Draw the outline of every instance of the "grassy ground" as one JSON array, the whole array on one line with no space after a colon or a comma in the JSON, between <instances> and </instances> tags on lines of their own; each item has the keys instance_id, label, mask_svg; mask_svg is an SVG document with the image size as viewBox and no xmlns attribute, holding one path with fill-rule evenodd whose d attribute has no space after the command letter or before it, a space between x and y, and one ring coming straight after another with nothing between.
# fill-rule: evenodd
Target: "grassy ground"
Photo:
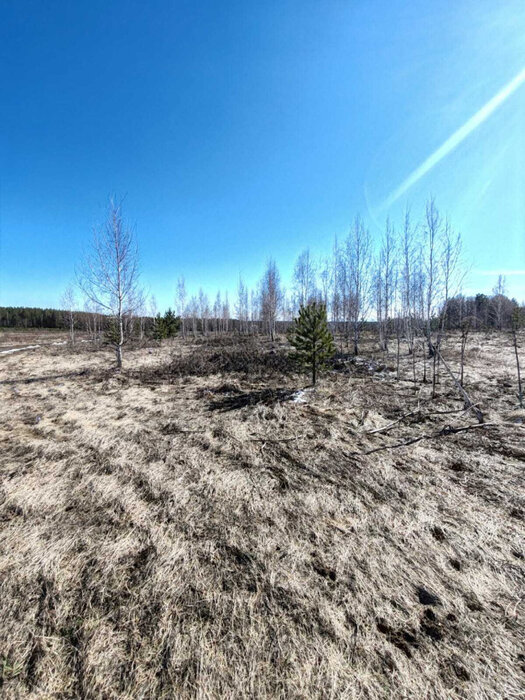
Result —
<instances>
[{"instance_id":1,"label":"grassy ground","mask_svg":"<svg viewBox=\"0 0 525 700\"><path fill-rule=\"evenodd\" d=\"M68 337L68 333L62 330L54 330L24 329L18 330L4 329L0 329L0 352L7 350L34 345L61 343L67 342ZM85 334L79 334L79 337L85 337Z\"/></svg>"},{"instance_id":2,"label":"grassy ground","mask_svg":"<svg viewBox=\"0 0 525 700\"><path fill-rule=\"evenodd\" d=\"M523 698L525 670L523 613L525 412L517 410L509 338L475 336L467 355L466 385L485 412L488 427L453 433L446 427L475 425L443 375L437 400L429 401L430 387L411 383L411 361L403 355L400 382L390 370L395 358L370 354L325 376L316 392L293 393L306 382L275 364L250 374L230 370L206 375L206 362L215 371L220 347L198 343L128 352L122 375L106 371L113 359L109 351L72 353L65 347L44 347L0 357L0 469L0 667L2 697L183 698ZM459 350L451 340L443 352L456 368ZM206 356L192 371L191 357ZM421 437L409 446L392 446Z\"/></svg>"}]
</instances>

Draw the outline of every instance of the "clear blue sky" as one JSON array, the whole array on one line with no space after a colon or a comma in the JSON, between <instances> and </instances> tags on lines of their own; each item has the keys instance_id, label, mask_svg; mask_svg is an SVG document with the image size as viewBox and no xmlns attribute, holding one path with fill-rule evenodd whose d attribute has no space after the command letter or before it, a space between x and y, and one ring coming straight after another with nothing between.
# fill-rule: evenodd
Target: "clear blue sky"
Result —
<instances>
[{"instance_id":1,"label":"clear blue sky","mask_svg":"<svg viewBox=\"0 0 525 700\"><path fill-rule=\"evenodd\" d=\"M469 128L469 120L525 68L525 3L521 0L433 0L323 0L248 0L219 2L2 0L0 7L0 160L1 304L56 306L93 225L101 220L109 193L125 194L127 214L137 227L144 279L162 307L171 302L177 275L184 274L190 289L234 289L240 272L251 285L261 275L266 257L274 255L285 278L298 252L308 245L315 254L327 251L335 234L343 236L358 211L377 236L387 213L398 219L407 201L418 214L430 192L462 233L472 266L468 288L490 290L498 272L508 273L509 292L525 300L525 84L519 84L494 110ZM384 206L418 167L445 143L445 154L415 181L389 206ZM459 142L450 150L446 140L467 123Z\"/></svg>"}]
</instances>

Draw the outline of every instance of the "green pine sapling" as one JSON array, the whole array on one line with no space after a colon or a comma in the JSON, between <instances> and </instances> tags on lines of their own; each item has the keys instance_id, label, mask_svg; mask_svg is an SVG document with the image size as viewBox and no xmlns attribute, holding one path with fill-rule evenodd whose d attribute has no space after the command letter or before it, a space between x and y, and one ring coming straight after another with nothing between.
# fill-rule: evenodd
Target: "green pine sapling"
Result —
<instances>
[{"instance_id":1,"label":"green pine sapling","mask_svg":"<svg viewBox=\"0 0 525 700\"><path fill-rule=\"evenodd\" d=\"M315 386L318 372L335 353L335 347L332 335L328 327L326 311L326 307L323 303L313 302L300 308L299 315L294 321L288 335L289 342L296 349L292 356L300 367L311 371L313 385Z\"/></svg>"}]
</instances>

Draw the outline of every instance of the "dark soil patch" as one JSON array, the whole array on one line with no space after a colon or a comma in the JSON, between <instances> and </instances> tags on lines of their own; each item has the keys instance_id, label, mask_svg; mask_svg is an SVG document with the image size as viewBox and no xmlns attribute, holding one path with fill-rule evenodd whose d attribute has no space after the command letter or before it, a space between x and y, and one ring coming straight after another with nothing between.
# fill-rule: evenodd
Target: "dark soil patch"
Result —
<instances>
[{"instance_id":1,"label":"dark soil patch","mask_svg":"<svg viewBox=\"0 0 525 700\"><path fill-rule=\"evenodd\" d=\"M443 529L439 526L433 526L431 529L431 533L434 538L439 542L442 542L446 540L446 535Z\"/></svg>"},{"instance_id":2,"label":"dark soil patch","mask_svg":"<svg viewBox=\"0 0 525 700\"><path fill-rule=\"evenodd\" d=\"M419 602L423 605L427 605L432 606L442 605L440 598L435 594L429 591L425 587L419 586L416 590Z\"/></svg>"},{"instance_id":3,"label":"dark soil patch","mask_svg":"<svg viewBox=\"0 0 525 700\"><path fill-rule=\"evenodd\" d=\"M416 632L414 630L406 629L407 630L401 629L394 630L384 619L380 618L376 621L378 631L385 635L388 641L405 653L408 658L412 658L412 649L419 647L419 644Z\"/></svg>"}]
</instances>

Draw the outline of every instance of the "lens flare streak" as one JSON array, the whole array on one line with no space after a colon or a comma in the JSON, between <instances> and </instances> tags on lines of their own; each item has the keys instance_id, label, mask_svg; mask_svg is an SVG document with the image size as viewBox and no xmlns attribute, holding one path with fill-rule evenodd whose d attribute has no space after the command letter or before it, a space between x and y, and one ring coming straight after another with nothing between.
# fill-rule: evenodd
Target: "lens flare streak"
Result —
<instances>
[{"instance_id":1,"label":"lens flare streak","mask_svg":"<svg viewBox=\"0 0 525 700\"><path fill-rule=\"evenodd\" d=\"M402 182L400 186L391 193L384 202L381 208L385 209L392 205L429 171L450 153L478 127L525 82L525 67L518 74L479 110L458 129L436 150Z\"/></svg>"}]
</instances>

